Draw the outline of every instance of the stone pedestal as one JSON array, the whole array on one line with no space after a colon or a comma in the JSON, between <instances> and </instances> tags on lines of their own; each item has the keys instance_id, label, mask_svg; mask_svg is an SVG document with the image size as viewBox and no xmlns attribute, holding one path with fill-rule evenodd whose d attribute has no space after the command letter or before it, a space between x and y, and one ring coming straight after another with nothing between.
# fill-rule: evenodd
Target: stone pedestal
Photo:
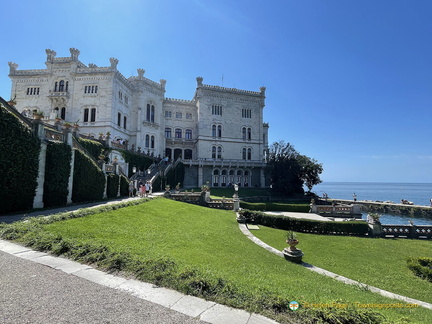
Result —
<instances>
[{"instance_id":1,"label":"stone pedestal","mask_svg":"<svg viewBox=\"0 0 432 324\"><path fill-rule=\"evenodd\" d=\"M301 250L296 248L292 249L292 247L287 247L289 248L286 248L282 251L286 260L297 263L302 263L302 258L304 254Z\"/></svg>"}]
</instances>

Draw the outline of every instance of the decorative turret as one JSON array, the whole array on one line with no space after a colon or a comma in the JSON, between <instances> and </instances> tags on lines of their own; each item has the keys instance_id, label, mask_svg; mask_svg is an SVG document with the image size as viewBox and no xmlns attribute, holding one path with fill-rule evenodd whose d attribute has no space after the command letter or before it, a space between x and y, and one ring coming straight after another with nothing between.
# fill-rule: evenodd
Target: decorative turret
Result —
<instances>
[{"instance_id":1,"label":"decorative turret","mask_svg":"<svg viewBox=\"0 0 432 324\"><path fill-rule=\"evenodd\" d=\"M113 69L117 69L117 65L119 61L118 59L114 58L110 58L111 68Z\"/></svg>"},{"instance_id":2,"label":"decorative turret","mask_svg":"<svg viewBox=\"0 0 432 324\"><path fill-rule=\"evenodd\" d=\"M142 80L144 76L145 70L141 68L138 68L137 70L138 74L138 78L141 80Z\"/></svg>"},{"instance_id":3,"label":"decorative turret","mask_svg":"<svg viewBox=\"0 0 432 324\"><path fill-rule=\"evenodd\" d=\"M17 64L13 62L8 62L9 67L10 69L9 73L10 75L14 75L17 68L18 68L18 64Z\"/></svg>"},{"instance_id":4,"label":"decorative turret","mask_svg":"<svg viewBox=\"0 0 432 324\"><path fill-rule=\"evenodd\" d=\"M71 57L72 61L78 61L78 57L80 53L80 51L79 50L74 48L70 48Z\"/></svg>"},{"instance_id":5,"label":"decorative turret","mask_svg":"<svg viewBox=\"0 0 432 324\"><path fill-rule=\"evenodd\" d=\"M167 81L163 79L160 79L160 83L163 90L165 90L166 83Z\"/></svg>"},{"instance_id":6,"label":"decorative turret","mask_svg":"<svg viewBox=\"0 0 432 324\"><path fill-rule=\"evenodd\" d=\"M197 77L196 79L197 83L197 87L202 87L203 83L202 84L203 80L203 77Z\"/></svg>"},{"instance_id":7,"label":"decorative turret","mask_svg":"<svg viewBox=\"0 0 432 324\"><path fill-rule=\"evenodd\" d=\"M260 86L260 92L262 96L265 96L266 87L262 86L261 88Z\"/></svg>"},{"instance_id":8,"label":"decorative turret","mask_svg":"<svg viewBox=\"0 0 432 324\"><path fill-rule=\"evenodd\" d=\"M57 53L53 50L49 49L44 50L46 51L47 57L47 62L48 62L52 63Z\"/></svg>"}]
</instances>

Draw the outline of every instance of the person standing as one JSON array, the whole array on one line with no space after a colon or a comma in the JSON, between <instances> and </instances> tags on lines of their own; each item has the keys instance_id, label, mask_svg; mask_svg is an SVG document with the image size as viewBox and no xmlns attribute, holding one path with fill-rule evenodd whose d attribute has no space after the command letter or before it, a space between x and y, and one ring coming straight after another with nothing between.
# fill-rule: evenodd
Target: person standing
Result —
<instances>
[{"instance_id":1,"label":"person standing","mask_svg":"<svg viewBox=\"0 0 432 324\"><path fill-rule=\"evenodd\" d=\"M353 200L356 201L357 199L357 197L355 193L353 195Z\"/></svg>"},{"instance_id":2,"label":"person standing","mask_svg":"<svg viewBox=\"0 0 432 324\"><path fill-rule=\"evenodd\" d=\"M145 197L148 197L150 189L150 185L148 181L147 181L145 185Z\"/></svg>"},{"instance_id":3,"label":"person standing","mask_svg":"<svg viewBox=\"0 0 432 324\"><path fill-rule=\"evenodd\" d=\"M133 197L134 195L133 196L134 188L134 182L132 181L130 181L129 186L129 197Z\"/></svg>"}]
</instances>

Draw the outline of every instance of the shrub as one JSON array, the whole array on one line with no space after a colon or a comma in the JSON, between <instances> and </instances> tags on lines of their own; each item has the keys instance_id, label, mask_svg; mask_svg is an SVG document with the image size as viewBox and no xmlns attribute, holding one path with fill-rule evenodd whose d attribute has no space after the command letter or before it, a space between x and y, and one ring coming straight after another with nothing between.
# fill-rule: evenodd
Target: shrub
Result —
<instances>
[{"instance_id":1,"label":"shrub","mask_svg":"<svg viewBox=\"0 0 432 324\"><path fill-rule=\"evenodd\" d=\"M68 188L70 173L71 151L71 147L65 143L53 142L49 142L47 146L45 176L43 202L44 200L44 207L63 206L67 204Z\"/></svg>"},{"instance_id":2,"label":"shrub","mask_svg":"<svg viewBox=\"0 0 432 324\"><path fill-rule=\"evenodd\" d=\"M103 173L93 161L77 149L75 153L74 173L73 186L72 199L74 203L79 202L83 202L97 200L102 200L105 186L105 177Z\"/></svg>"},{"instance_id":3,"label":"shrub","mask_svg":"<svg viewBox=\"0 0 432 324\"><path fill-rule=\"evenodd\" d=\"M121 177L120 175L120 196L127 196L129 193L129 182L128 178L122 175Z\"/></svg>"},{"instance_id":4,"label":"shrub","mask_svg":"<svg viewBox=\"0 0 432 324\"><path fill-rule=\"evenodd\" d=\"M408 268L413 271L415 275L430 282L432 282L432 258L426 257L413 258L415 257L407 259Z\"/></svg>"},{"instance_id":5,"label":"shrub","mask_svg":"<svg viewBox=\"0 0 432 324\"><path fill-rule=\"evenodd\" d=\"M0 153L0 175L0 199L1 203L0 210L0 214L29 209L33 208L33 202L37 186L40 146L40 141L30 128L23 125L14 115L10 113L2 106L0 109Z\"/></svg>"},{"instance_id":6,"label":"shrub","mask_svg":"<svg viewBox=\"0 0 432 324\"><path fill-rule=\"evenodd\" d=\"M118 191L119 180L119 176L115 174L109 174L107 177L107 197L110 198L117 197Z\"/></svg>"},{"instance_id":7,"label":"shrub","mask_svg":"<svg viewBox=\"0 0 432 324\"><path fill-rule=\"evenodd\" d=\"M92 140L88 139L79 138L78 141L97 161L102 152L106 151L109 148L97 141Z\"/></svg>"}]
</instances>

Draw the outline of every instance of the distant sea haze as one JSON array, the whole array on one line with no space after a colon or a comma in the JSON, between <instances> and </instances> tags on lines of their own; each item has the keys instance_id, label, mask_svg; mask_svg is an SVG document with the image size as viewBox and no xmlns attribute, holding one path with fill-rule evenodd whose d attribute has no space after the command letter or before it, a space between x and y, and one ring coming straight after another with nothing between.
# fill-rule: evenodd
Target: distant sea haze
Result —
<instances>
[{"instance_id":1,"label":"distant sea haze","mask_svg":"<svg viewBox=\"0 0 432 324\"><path fill-rule=\"evenodd\" d=\"M400 203L401 199L405 199L412 202L416 205L430 206L430 200L432 197L432 183L390 183L368 182L324 182L313 187L312 191L322 198L323 193L327 194L329 198L353 200L353 194L357 195L357 200L386 201L391 201L395 203ZM382 222L386 224L408 224L409 217L405 217L389 215L383 215ZM432 220L415 218L414 223L418 225L432 225Z\"/></svg>"}]
</instances>

